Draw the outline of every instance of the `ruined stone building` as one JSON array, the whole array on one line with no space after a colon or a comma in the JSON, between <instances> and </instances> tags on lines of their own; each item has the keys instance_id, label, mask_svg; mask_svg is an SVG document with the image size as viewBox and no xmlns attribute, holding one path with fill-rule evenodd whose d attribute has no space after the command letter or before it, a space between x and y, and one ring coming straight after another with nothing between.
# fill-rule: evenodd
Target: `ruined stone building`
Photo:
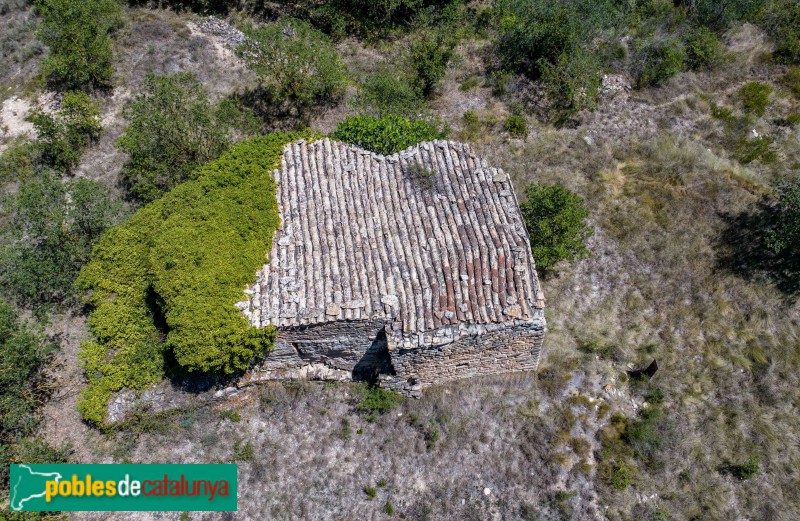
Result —
<instances>
[{"instance_id":1,"label":"ruined stone building","mask_svg":"<svg viewBox=\"0 0 800 521\"><path fill-rule=\"evenodd\" d=\"M464 377L536 368L545 331L544 300L535 271L528 238L509 177L474 154L468 145L447 141L425 142L388 157L326 139L312 142L299 141L284 148L280 167L274 173L282 225L275 235L272 250L253 287L247 291L250 300L239 305L254 327L276 326L279 333L275 350L249 375L251 379L287 378L376 379L384 386L412 396L428 385Z\"/></svg>"}]
</instances>

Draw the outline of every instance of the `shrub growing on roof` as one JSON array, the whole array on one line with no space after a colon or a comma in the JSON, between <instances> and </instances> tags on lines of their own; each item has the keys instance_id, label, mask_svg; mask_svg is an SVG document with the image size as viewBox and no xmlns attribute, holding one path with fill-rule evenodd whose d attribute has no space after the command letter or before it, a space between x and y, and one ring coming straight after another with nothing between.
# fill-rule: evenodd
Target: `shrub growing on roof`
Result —
<instances>
[{"instance_id":1,"label":"shrub growing on roof","mask_svg":"<svg viewBox=\"0 0 800 521\"><path fill-rule=\"evenodd\" d=\"M402 150L420 142L425 141L445 138L449 133L448 129L431 122L420 120L411 120L392 115L380 118L361 115L349 117L339 123L332 135L333 138L343 142L354 144L380 154L391 154Z\"/></svg>"},{"instance_id":2,"label":"shrub growing on roof","mask_svg":"<svg viewBox=\"0 0 800 521\"><path fill-rule=\"evenodd\" d=\"M253 280L271 246L273 233L280 223L271 170L277 166L284 144L311 134L278 132L239 144L218 159L196 170L189 180L133 215L129 221L108 231L96 247L91 260L79 275L78 286L87 292L86 301L94 307L88 322L94 338L83 345L81 355L90 384L83 391L78 407L86 419L101 424L110 394L124 387L141 388L157 380L162 374L165 354L171 355L182 370L229 373L245 369L253 360L271 350L276 330L252 328L234 304L245 299L244 290Z\"/></svg>"}]
</instances>

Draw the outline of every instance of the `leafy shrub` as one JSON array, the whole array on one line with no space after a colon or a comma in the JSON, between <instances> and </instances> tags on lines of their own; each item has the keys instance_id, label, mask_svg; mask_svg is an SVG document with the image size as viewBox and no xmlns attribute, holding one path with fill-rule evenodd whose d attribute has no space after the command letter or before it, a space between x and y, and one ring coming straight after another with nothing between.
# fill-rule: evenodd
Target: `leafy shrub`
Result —
<instances>
[{"instance_id":1,"label":"leafy shrub","mask_svg":"<svg viewBox=\"0 0 800 521\"><path fill-rule=\"evenodd\" d=\"M0 156L0 186L8 182L15 181L21 181L30 178L39 170L40 156L39 150L32 142L24 141L18 141L11 144Z\"/></svg>"},{"instance_id":2,"label":"leafy shrub","mask_svg":"<svg viewBox=\"0 0 800 521\"><path fill-rule=\"evenodd\" d=\"M281 104L285 103L301 111L315 104L332 100L341 96L344 92L347 80L346 70L327 36L311 27L307 22L290 18L283 18L277 22L257 28L249 27L245 32L247 38L236 51L257 75L262 86L274 102Z\"/></svg>"},{"instance_id":3,"label":"leafy shrub","mask_svg":"<svg viewBox=\"0 0 800 521\"><path fill-rule=\"evenodd\" d=\"M43 378L42 370L49 358L57 350L56 346L43 342L42 338L18 318L14 307L0 300L0 365L3 369L0 373L0 440L3 444L10 443L19 437L32 433L37 423L35 412L43 400L42 388Z\"/></svg>"},{"instance_id":4,"label":"leafy shrub","mask_svg":"<svg viewBox=\"0 0 800 521\"><path fill-rule=\"evenodd\" d=\"M356 106L371 115L379 117L393 115L408 117L418 116L424 106L424 100L419 89L404 77L392 71L381 71L368 76L360 86L358 95L355 101Z\"/></svg>"},{"instance_id":5,"label":"leafy shrub","mask_svg":"<svg viewBox=\"0 0 800 521\"><path fill-rule=\"evenodd\" d=\"M3 369L0 373L0 488L8 488L8 464L22 461L27 463L66 462L65 450L55 450L42 441L32 437L39 423L38 410L47 397L47 387L43 370L58 347L43 341L42 337L18 317L14 307L0 300L0 365Z\"/></svg>"},{"instance_id":6,"label":"leafy shrub","mask_svg":"<svg viewBox=\"0 0 800 521\"><path fill-rule=\"evenodd\" d=\"M761 136L751 139L741 139L738 144L736 150L737 159L745 165L757 160L763 163L771 163L775 161L777 157L776 153L773 147L774 139L768 136Z\"/></svg>"},{"instance_id":7,"label":"leafy shrub","mask_svg":"<svg viewBox=\"0 0 800 521\"><path fill-rule=\"evenodd\" d=\"M234 304L245 298L243 291L261 267L279 222L274 182L270 173L278 163L285 143L314 136L308 133L275 133L238 144L222 156L193 172L191 179L137 212L124 224L109 230L95 247L91 261L84 267L77 282L94 308L87 323L95 339L84 343L80 355L90 384L83 390L78 407L86 419L102 424L110 393L123 388L143 388L161 377L167 353L182 370L230 373L247 368L251 361L271 350L275 335L275 328L253 329Z\"/></svg>"},{"instance_id":8,"label":"leafy shrub","mask_svg":"<svg viewBox=\"0 0 800 521\"><path fill-rule=\"evenodd\" d=\"M233 447L232 462L242 462L253 461L255 457L255 449L254 445L250 442L243 443L240 441L236 441Z\"/></svg>"},{"instance_id":9,"label":"leafy shrub","mask_svg":"<svg viewBox=\"0 0 800 521\"><path fill-rule=\"evenodd\" d=\"M773 55L776 62L790 64L800 64L800 4L793 0L773 0L770 4L770 8L764 13L763 24L767 33L775 44Z\"/></svg>"},{"instance_id":10,"label":"leafy shrub","mask_svg":"<svg viewBox=\"0 0 800 521\"><path fill-rule=\"evenodd\" d=\"M745 112L759 117L763 116L769 103L772 92L772 87L764 82L752 81L745 84L737 90L737 94Z\"/></svg>"},{"instance_id":11,"label":"leafy shrub","mask_svg":"<svg viewBox=\"0 0 800 521\"><path fill-rule=\"evenodd\" d=\"M392 115L380 118L376 118L368 116L357 116L349 117L339 123L332 134L332 138L348 143L354 144L380 154L391 154L412 146L419 142L438 139L443 139L449 134L448 130L430 122L419 120L410 120L397 116Z\"/></svg>"},{"instance_id":12,"label":"leafy shrub","mask_svg":"<svg viewBox=\"0 0 800 521\"><path fill-rule=\"evenodd\" d=\"M3 268L0 272L0 282L15 300L23 304L38 306L50 303L60 303L72 296L72 285L80 269L88 259L93 246L106 228L116 223L120 216L120 205L112 200L105 189L95 182L83 179L64 183L50 172L43 172L36 177L23 183L17 193L7 199L5 207L10 217L9 226L4 230L2 252Z\"/></svg>"},{"instance_id":13,"label":"leafy shrub","mask_svg":"<svg viewBox=\"0 0 800 521\"><path fill-rule=\"evenodd\" d=\"M504 129L510 133L513 137L526 137L528 133L527 122L524 116L512 114L507 117L503 125Z\"/></svg>"},{"instance_id":14,"label":"leafy shrub","mask_svg":"<svg viewBox=\"0 0 800 521\"><path fill-rule=\"evenodd\" d=\"M100 109L98 104L92 101L86 93L79 91L71 91L64 94L60 108L55 114L39 111L34 112L29 118L37 133L36 147L40 152L40 160L46 164L64 172L69 172L77 164L83 149L98 138L102 128L100 124Z\"/></svg>"},{"instance_id":15,"label":"leafy shrub","mask_svg":"<svg viewBox=\"0 0 800 521\"><path fill-rule=\"evenodd\" d=\"M769 232L766 237L767 247L776 253L795 257L800 256L800 175L792 178L782 180L776 185L775 190L777 197L778 219L777 227Z\"/></svg>"},{"instance_id":16,"label":"leafy shrub","mask_svg":"<svg viewBox=\"0 0 800 521\"><path fill-rule=\"evenodd\" d=\"M623 441L632 449L635 456L652 468L658 468L661 464L661 453L664 443L662 412L658 404L640 410L638 419L628 422L622 437Z\"/></svg>"},{"instance_id":17,"label":"leafy shrub","mask_svg":"<svg viewBox=\"0 0 800 521\"><path fill-rule=\"evenodd\" d=\"M361 390L361 398L359 402L356 406L357 411L369 414L385 414L398 406L402 400L401 396L393 391L370 385L366 385Z\"/></svg>"},{"instance_id":18,"label":"leafy shrub","mask_svg":"<svg viewBox=\"0 0 800 521\"><path fill-rule=\"evenodd\" d=\"M502 22L498 43L498 53L505 67L534 79L540 77L542 64L547 62L554 63L560 54L572 52L579 44L580 34L576 14L567 2L537 0L530 2L511 2L505 7L509 14Z\"/></svg>"},{"instance_id":19,"label":"leafy shrub","mask_svg":"<svg viewBox=\"0 0 800 521\"><path fill-rule=\"evenodd\" d=\"M599 66L590 54L579 50L569 54L561 54L554 63L547 62L542 64L542 78L546 86L546 95L552 106L557 112L557 119L564 120L584 109L590 110L594 108L602 81L602 76Z\"/></svg>"},{"instance_id":20,"label":"leafy shrub","mask_svg":"<svg viewBox=\"0 0 800 521\"><path fill-rule=\"evenodd\" d=\"M38 35L41 41L49 47L49 52L42 65L42 72L52 86L64 90L95 88L105 88L111 85L113 73L111 41L109 34L120 25L121 15L119 4L113 0L36 0L35 5L42 19Z\"/></svg>"},{"instance_id":21,"label":"leafy shrub","mask_svg":"<svg viewBox=\"0 0 800 521\"><path fill-rule=\"evenodd\" d=\"M686 6L690 20L698 25L706 26L716 31L724 31L737 22L756 19L767 4L767 0L742 0L730 1L708 0L681 0L678 4Z\"/></svg>"},{"instance_id":22,"label":"leafy shrub","mask_svg":"<svg viewBox=\"0 0 800 521\"><path fill-rule=\"evenodd\" d=\"M736 478L743 481L748 480L756 476L760 470L760 459L756 456L752 455L742 464L733 464L728 466L726 470Z\"/></svg>"},{"instance_id":23,"label":"leafy shrub","mask_svg":"<svg viewBox=\"0 0 800 521\"><path fill-rule=\"evenodd\" d=\"M343 36L348 33L354 33L369 37L380 36L392 30L411 23L417 18L424 17L433 21L447 16L446 11L462 2L458 0L384 0L377 2L366 0L333 0L325 3L322 7L314 11L315 17L333 34L337 36Z\"/></svg>"},{"instance_id":24,"label":"leafy shrub","mask_svg":"<svg viewBox=\"0 0 800 521\"><path fill-rule=\"evenodd\" d=\"M585 242L593 233L592 228L586 223L588 212L581 197L560 185L546 186L532 183L526 191L527 200L520 205L521 211L530 236L532 252L538 268L545 271L552 268L561 260L572 260L583 257L588 251L585 246Z\"/></svg>"},{"instance_id":25,"label":"leafy shrub","mask_svg":"<svg viewBox=\"0 0 800 521\"><path fill-rule=\"evenodd\" d=\"M417 86L425 96L431 96L442 78L451 59L457 42L453 29L445 26L438 28L425 28L412 42L410 52L411 66L415 73Z\"/></svg>"},{"instance_id":26,"label":"leafy shrub","mask_svg":"<svg viewBox=\"0 0 800 521\"><path fill-rule=\"evenodd\" d=\"M724 61L726 56L724 47L716 34L703 25L690 30L685 40L686 60L686 64L690 69L697 70L709 70L721 65Z\"/></svg>"},{"instance_id":27,"label":"leafy shrub","mask_svg":"<svg viewBox=\"0 0 800 521\"><path fill-rule=\"evenodd\" d=\"M619 461L612 464L608 470L606 478L608 485L617 490L623 490L627 489L631 482L634 471L632 467L626 463L621 461Z\"/></svg>"},{"instance_id":28,"label":"leafy shrub","mask_svg":"<svg viewBox=\"0 0 800 521\"><path fill-rule=\"evenodd\" d=\"M142 91L133 102L127 113L131 123L116 144L130 156L122 174L122 179L130 195L138 201L145 203L155 200L181 182L187 179L192 171L200 165L219 156L228 146L227 127L215 115L200 82L191 73L181 73L165 76L159 76L149 73L143 82Z\"/></svg>"},{"instance_id":29,"label":"leafy shrub","mask_svg":"<svg viewBox=\"0 0 800 521\"><path fill-rule=\"evenodd\" d=\"M800 98L800 67L794 66L789 68L785 74L782 79L782 83L790 90L795 97Z\"/></svg>"},{"instance_id":30,"label":"leafy shrub","mask_svg":"<svg viewBox=\"0 0 800 521\"><path fill-rule=\"evenodd\" d=\"M686 60L686 53L681 43L675 39L648 43L640 49L637 58L638 65L637 86L641 88L660 85L683 70Z\"/></svg>"}]
</instances>

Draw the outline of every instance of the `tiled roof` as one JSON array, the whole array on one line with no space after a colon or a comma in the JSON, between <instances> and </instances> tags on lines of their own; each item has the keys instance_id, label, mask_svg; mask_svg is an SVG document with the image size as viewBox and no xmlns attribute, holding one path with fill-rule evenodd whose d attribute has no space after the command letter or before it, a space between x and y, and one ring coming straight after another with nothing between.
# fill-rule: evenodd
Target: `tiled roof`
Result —
<instances>
[{"instance_id":1,"label":"tiled roof","mask_svg":"<svg viewBox=\"0 0 800 521\"><path fill-rule=\"evenodd\" d=\"M280 169L274 172L283 227L277 231L269 257L250 292L250 301L240 305L254 326L273 324L281 329L340 320L387 319L396 335L417 336L414 345L423 344L423 333L443 331L448 335L485 326L490 329L541 318L544 301L535 272L528 239L509 177L502 170L491 167L465 144L446 141L424 142L392 156L382 156L351 145L325 139L313 142L299 141L284 148Z\"/></svg>"}]
</instances>

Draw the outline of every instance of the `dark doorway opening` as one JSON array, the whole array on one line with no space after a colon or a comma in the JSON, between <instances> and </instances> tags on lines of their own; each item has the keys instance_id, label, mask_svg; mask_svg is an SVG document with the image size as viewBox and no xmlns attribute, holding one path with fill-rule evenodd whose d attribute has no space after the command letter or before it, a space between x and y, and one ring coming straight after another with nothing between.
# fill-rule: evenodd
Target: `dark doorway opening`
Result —
<instances>
[{"instance_id":1,"label":"dark doorway opening","mask_svg":"<svg viewBox=\"0 0 800 521\"><path fill-rule=\"evenodd\" d=\"M375 384L378 382L380 375L395 375L395 371L390 357L385 329L381 329L372 343L361 358L354 367L352 373L353 380L358 381L365 381L371 384Z\"/></svg>"}]
</instances>

